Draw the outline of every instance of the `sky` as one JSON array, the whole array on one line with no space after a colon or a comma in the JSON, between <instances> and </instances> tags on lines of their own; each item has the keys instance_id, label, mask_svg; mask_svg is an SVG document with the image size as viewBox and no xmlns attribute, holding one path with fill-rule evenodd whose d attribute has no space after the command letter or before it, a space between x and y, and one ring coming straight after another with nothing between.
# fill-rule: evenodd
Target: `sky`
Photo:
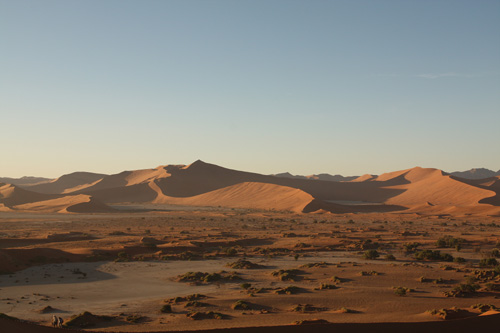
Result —
<instances>
[{"instance_id":1,"label":"sky","mask_svg":"<svg viewBox=\"0 0 500 333\"><path fill-rule=\"evenodd\" d=\"M500 0L423 0L419 1L383 0L164 0L43 0L0 0L0 177L38 176L53 177L76 171L114 173L169 164L189 164L198 159L229 168L266 174L285 172L304 175L323 173L348 175L377 174L419 166L438 168L449 172L479 167L500 170Z\"/></svg>"}]
</instances>

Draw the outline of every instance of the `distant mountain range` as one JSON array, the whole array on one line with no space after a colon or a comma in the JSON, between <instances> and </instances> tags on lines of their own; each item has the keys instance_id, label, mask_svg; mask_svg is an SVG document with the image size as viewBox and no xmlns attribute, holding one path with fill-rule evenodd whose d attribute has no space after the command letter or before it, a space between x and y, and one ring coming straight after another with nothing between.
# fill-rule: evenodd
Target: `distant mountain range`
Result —
<instances>
[{"instance_id":1,"label":"distant mountain range","mask_svg":"<svg viewBox=\"0 0 500 333\"><path fill-rule=\"evenodd\" d=\"M32 177L24 176L26 177L16 178L0 177L0 183L5 183L17 185L32 185L51 181L53 179L38 177Z\"/></svg>"},{"instance_id":2,"label":"distant mountain range","mask_svg":"<svg viewBox=\"0 0 500 333\"><path fill-rule=\"evenodd\" d=\"M298 175L293 175L288 172L276 174L274 176L287 178L304 179L312 179L330 181L350 181L364 177L370 176L375 177L377 175L351 176L346 177L341 175L332 175L324 173L322 174L306 176ZM500 170L496 171L496 172L488 169L482 168L475 168L465 171L457 171L449 173L451 175L462 178L469 179L483 179L493 177L500 176Z\"/></svg>"},{"instance_id":3,"label":"distant mountain range","mask_svg":"<svg viewBox=\"0 0 500 333\"><path fill-rule=\"evenodd\" d=\"M493 171L488 169L482 168L476 168L465 171L458 171L450 173L452 175L458 177L469 179L483 179L493 177L500 176L500 169L496 172Z\"/></svg>"},{"instance_id":4,"label":"distant mountain range","mask_svg":"<svg viewBox=\"0 0 500 333\"><path fill-rule=\"evenodd\" d=\"M344 181L350 181L355 179L359 177L357 176L350 176L346 177L341 175L331 175L326 173L310 175L309 176L293 175L287 172L283 173L275 174L274 176L285 178L302 179L318 180L331 181L335 181L339 182Z\"/></svg>"},{"instance_id":5,"label":"distant mountain range","mask_svg":"<svg viewBox=\"0 0 500 333\"><path fill-rule=\"evenodd\" d=\"M305 177L287 174L265 175L228 169L199 160L189 165L167 165L149 169L126 171L111 175L83 172L71 173L49 181L19 184L5 183L0 184L0 211L23 211L77 213L118 212L123 203L157 205L172 204L176 205L224 207L287 211L302 213L328 213L393 212L401 213L463 216L476 215L500 216L500 175L483 179L468 179L449 174L437 169L417 167L383 174L379 176L369 175L358 177L333 176L324 174ZM477 176L479 172L470 172Z\"/></svg>"}]
</instances>

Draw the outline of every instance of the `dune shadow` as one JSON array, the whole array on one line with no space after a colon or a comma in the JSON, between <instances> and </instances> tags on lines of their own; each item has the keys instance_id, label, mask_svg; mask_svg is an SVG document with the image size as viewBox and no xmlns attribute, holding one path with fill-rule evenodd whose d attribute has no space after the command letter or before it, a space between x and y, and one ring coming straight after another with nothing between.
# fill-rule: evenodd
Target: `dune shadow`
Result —
<instances>
[{"instance_id":1,"label":"dune shadow","mask_svg":"<svg viewBox=\"0 0 500 333\"><path fill-rule=\"evenodd\" d=\"M85 283L116 279L115 275L99 270L99 267L104 263L100 262L92 263L73 263L49 264L31 267L24 270L9 274L0 275L0 288L4 287L21 286L26 286L58 284L66 284Z\"/></svg>"}]
</instances>

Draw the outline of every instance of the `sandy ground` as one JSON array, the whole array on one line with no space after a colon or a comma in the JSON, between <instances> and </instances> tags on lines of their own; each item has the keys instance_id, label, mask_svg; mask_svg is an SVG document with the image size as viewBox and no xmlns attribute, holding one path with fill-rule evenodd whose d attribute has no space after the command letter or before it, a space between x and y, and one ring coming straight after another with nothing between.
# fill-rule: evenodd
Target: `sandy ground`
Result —
<instances>
[{"instance_id":1,"label":"sandy ground","mask_svg":"<svg viewBox=\"0 0 500 333\"><path fill-rule=\"evenodd\" d=\"M481 289L467 297L445 297L444 292L451 290L480 271L488 271L492 268L479 268L478 263L495 249L499 240L500 220L493 218L420 217L411 215L379 214L314 215L239 209L212 209L194 210L190 208L146 213L99 214L80 215L0 213L0 306L0 313L49 326L53 313L67 321L74 315L87 311L93 314L113 316L114 320L99 322L85 329L98 329L102 331L156 331L286 325L298 320L323 319L333 323L412 322L441 321L439 317L429 314L428 310L456 307L465 311L462 315L477 316L480 311L470 307L479 303L500 307L500 292L487 289L486 284L500 284L498 275L486 281L478 281ZM419 243L419 249L436 250L466 259L464 263L414 260L413 254L404 252L404 244ZM194 283L177 282L178 276L191 271L213 273L223 271L237 271L241 280ZM161 309L169 299L197 293L206 295L197 308L187 307L187 302L170 303L174 313L161 313ZM465 239L461 249L436 247L436 239L446 235ZM190 311L222 313L227 319L192 320L186 316ZM298 269L295 281L282 281L271 273L282 269ZM255 269L232 269L226 265L244 258L263 267ZM296 294L276 294L276 288L291 286L299 287ZM363 259L363 253L375 247L381 256L375 260ZM246 310L233 309L232 305L239 300L247 302L250 308ZM396 296L394 287L408 287L407 296ZM302 313L291 310L299 304L311 307ZM143 318L136 323L126 321L128 315L137 315ZM319 289L321 284L336 285L337 289ZM250 283L253 293L242 288L242 283ZM396 260L384 260L386 254L393 254ZM364 276L360 272L377 272ZM47 305L53 309L41 312Z\"/></svg>"}]
</instances>

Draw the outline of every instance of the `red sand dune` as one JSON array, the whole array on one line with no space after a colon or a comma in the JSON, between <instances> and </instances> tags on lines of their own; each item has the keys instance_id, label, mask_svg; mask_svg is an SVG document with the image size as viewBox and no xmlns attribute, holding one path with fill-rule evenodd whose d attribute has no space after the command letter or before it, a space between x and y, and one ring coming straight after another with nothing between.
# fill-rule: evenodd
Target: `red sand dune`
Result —
<instances>
[{"instance_id":1,"label":"red sand dune","mask_svg":"<svg viewBox=\"0 0 500 333\"><path fill-rule=\"evenodd\" d=\"M43 194L26 190L14 185L8 184L0 184L0 203L4 204L5 206L10 207L17 205L46 200L58 197L59 196Z\"/></svg>"},{"instance_id":2,"label":"red sand dune","mask_svg":"<svg viewBox=\"0 0 500 333\"><path fill-rule=\"evenodd\" d=\"M440 170L434 169L415 168L382 175L376 178L375 181L394 182L395 184L387 188L402 189L404 192L387 200L385 203L408 206L429 202L434 205L472 206L478 204L480 200L489 197L494 196L495 192L483 189L464 183L445 174Z\"/></svg>"},{"instance_id":3,"label":"red sand dune","mask_svg":"<svg viewBox=\"0 0 500 333\"><path fill-rule=\"evenodd\" d=\"M106 174L101 174L85 172L75 172L70 174L64 175L50 182L24 187L29 190L41 193L52 194L59 194L71 192L73 188L79 188L86 185L93 183L103 178Z\"/></svg>"},{"instance_id":4,"label":"red sand dune","mask_svg":"<svg viewBox=\"0 0 500 333\"><path fill-rule=\"evenodd\" d=\"M84 213L107 212L112 212L115 210L89 196L80 194L81 195L70 195L59 198L18 205L12 207L16 210L28 211L47 212L74 213Z\"/></svg>"},{"instance_id":5,"label":"red sand dune","mask_svg":"<svg viewBox=\"0 0 500 333\"><path fill-rule=\"evenodd\" d=\"M184 198L178 198L165 196L159 197L154 201L157 203L166 203L182 205L207 206L244 207L249 207L261 209L267 209L286 210L298 212L302 212L304 209L314 198L310 195L299 189L279 185L251 182L244 182L195 196Z\"/></svg>"},{"instance_id":6,"label":"red sand dune","mask_svg":"<svg viewBox=\"0 0 500 333\"><path fill-rule=\"evenodd\" d=\"M45 191L58 191L65 194L65 199L56 199L63 195L49 197L45 194L32 192L6 185L0 188L0 210L14 209L44 210L44 204L48 211L74 212L111 211L102 203L174 203L184 205L237 207L315 212L322 211L335 213L358 212L377 212L400 211L430 214L476 214L497 215L500 204L500 176L482 180L467 180L449 175L440 170L420 167L383 174L379 176L366 175L349 182L337 182L272 176L233 170L196 160L192 165L168 165L150 169L123 172L114 175L104 176L99 174L79 173L63 176L54 182L37 186ZM49 201L37 206L36 201Z\"/></svg>"}]
</instances>

